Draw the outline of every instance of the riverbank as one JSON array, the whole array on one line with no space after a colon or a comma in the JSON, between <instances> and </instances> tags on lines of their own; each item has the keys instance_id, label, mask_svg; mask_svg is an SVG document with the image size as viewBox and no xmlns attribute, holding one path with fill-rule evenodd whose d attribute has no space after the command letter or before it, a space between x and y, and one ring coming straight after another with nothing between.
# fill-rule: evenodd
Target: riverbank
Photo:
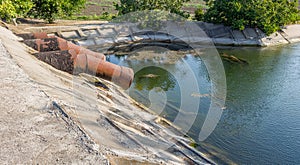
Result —
<instances>
[{"instance_id":1,"label":"riverbank","mask_svg":"<svg viewBox=\"0 0 300 165\"><path fill-rule=\"evenodd\" d=\"M175 24L171 22L167 22L163 27L160 27L163 33L156 33L138 28L138 24L126 23L111 23L103 21L58 21L58 24L50 25L44 24L41 22L34 24L26 22L15 27L10 25L9 28L20 33L23 32L44 32L61 37L85 47L98 52L109 53L108 49L112 47L119 51L125 51L132 46L136 46L136 43L146 42L171 43L180 49L185 44L203 44L203 42L211 42L218 47L234 46L239 47L243 46L245 47L250 46L259 47L274 46L293 43L300 42L300 24L288 25L283 28L283 29L268 36L259 29L257 28L247 28L243 31L235 30L229 27L222 25L203 22L197 22L193 21L189 22L184 22L185 26L189 26L193 28L189 33L194 33L193 39L187 43L183 43L186 37L180 35L180 33L186 33L186 31L181 31L179 23ZM172 34L163 32L172 32L180 36L171 36Z\"/></svg>"},{"instance_id":2,"label":"riverbank","mask_svg":"<svg viewBox=\"0 0 300 165\"><path fill-rule=\"evenodd\" d=\"M241 31L237 30L233 30L232 28L222 25L218 25L209 23L201 22L196 23L200 26L213 41L216 46L259 46L257 47L273 46L292 43L300 41L300 25L298 24L285 26L283 29L268 36L259 29L257 28L244 28L246 29Z\"/></svg>"},{"instance_id":3,"label":"riverbank","mask_svg":"<svg viewBox=\"0 0 300 165\"><path fill-rule=\"evenodd\" d=\"M182 134L166 120L152 113L147 109L130 98L122 89L110 82L85 74L80 74L76 76L57 70L38 60L28 52L33 51L20 42L20 38L16 37L12 32L0 26L1 54L1 80L1 97L4 101L1 110L1 121L0 125L2 146L0 160L4 163L61 163L121 164L132 162L139 164L193 164L213 163L208 156L193 149L189 144L193 142ZM94 84L95 80L106 85L109 89L98 88Z\"/></svg>"}]
</instances>

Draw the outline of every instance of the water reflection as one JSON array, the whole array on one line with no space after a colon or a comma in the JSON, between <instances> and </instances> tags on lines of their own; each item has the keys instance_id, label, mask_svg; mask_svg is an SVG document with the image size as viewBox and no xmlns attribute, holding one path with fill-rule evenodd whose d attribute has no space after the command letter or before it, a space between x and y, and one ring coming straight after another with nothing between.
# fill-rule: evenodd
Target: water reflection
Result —
<instances>
[{"instance_id":1,"label":"water reflection","mask_svg":"<svg viewBox=\"0 0 300 165\"><path fill-rule=\"evenodd\" d=\"M142 90L146 90L150 91L155 88L158 87L165 91L173 90L176 84L176 81L173 75L172 75L167 71L161 68L153 67L149 67L141 70L135 74L135 82L140 82L134 84L134 88L140 91Z\"/></svg>"},{"instance_id":2,"label":"water reflection","mask_svg":"<svg viewBox=\"0 0 300 165\"><path fill-rule=\"evenodd\" d=\"M223 49L219 51L247 60L249 65L232 64L224 61L227 81L227 93L226 110L224 110L221 120L216 128L209 138L205 141L200 143L199 150L206 151L219 163L258 164L278 163L279 164L297 164L300 160L299 156L300 140L300 113L299 109L300 105L300 44L296 44L283 47L262 48L245 48ZM187 80L186 72L180 65L176 65L177 62L170 64L157 63L150 60L134 60L126 61L125 56L115 61L124 65L129 66L134 68L140 65L145 65L150 62L154 65L163 65L181 76L174 75L164 69L149 67L137 73L133 87L141 93L131 95L141 102L149 102L149 91L157 90L158 93L165 92L167 100L166 107L161 114L172 120L178 115L180 104L182 104L177 101L181 99L180 91L189 89L189 86L179 87L178 83L178 79ZM190 65L197 78L199 86L199 96L210 93L211 85L211 80L207 73L207 69L200 57L189 55L185 56L181 56L181 60L186 62ZM202 126L212 99L208 94L207 97L201 97L199 110L196 116L196 120L188 134L197 140L201 126ZM197 92L190 92L191 100L197 96ZM144 75L160 75L156 77L148 77ZM161 87L161 92L155 87Z\"/></svg>"}]
</instances>

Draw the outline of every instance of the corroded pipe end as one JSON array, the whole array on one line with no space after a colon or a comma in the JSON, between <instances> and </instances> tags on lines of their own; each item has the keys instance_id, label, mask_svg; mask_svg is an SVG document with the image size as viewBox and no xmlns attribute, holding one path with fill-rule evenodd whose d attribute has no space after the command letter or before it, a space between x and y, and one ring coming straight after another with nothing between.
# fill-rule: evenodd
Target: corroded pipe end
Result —
<instances>
[{"instance_id":1,"label":"corroded pipe end","mask_svg":"<svg viewBox=\"0 0 300 165\"><path fill-rule=\"evenodd\" d=\"M113 82L118 85L122 87L124 89L128 89L132 83L134 77L134 73L132 69L114 64L100 59L95 57L88 54L79 54L75 60L74 61L74 66L76 70L88 72L95 74L95 75L106 79Z\"/></svg>"}]
</instances>

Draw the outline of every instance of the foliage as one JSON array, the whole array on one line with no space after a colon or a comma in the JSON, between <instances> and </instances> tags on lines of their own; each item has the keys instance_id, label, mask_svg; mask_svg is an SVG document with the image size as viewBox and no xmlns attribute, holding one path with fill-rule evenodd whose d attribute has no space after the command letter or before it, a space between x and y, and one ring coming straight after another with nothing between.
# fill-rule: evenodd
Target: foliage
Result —
<instances>
[{"instance_id":1,"label":"foliage","mask_svg":"<svg viewBox=\"0 0 300 165\"><path fill-rule=\"evenodd\" d=\"M165 23L169 21L182 22L182 23L186 21L186 18L183 17L179 15L171 13L167 11L157 10L153 10L147 11L149 10L145 10L143 11L139 11L133 12L120 16L117 17L110 22L117 23L137 23L137 28L140 30L154 30L158 31L165 28L167 24Z\"/></svg>"},{"instance_id":2,"label":"foliage","mask_svg":"<svg viewBox=\"0 0 300 165\"><path fill-rule=\"evenodd\" d=\"M31 1L32 0L0 0L0 18L4 20L10 21L13 18L19 17L24 15L25 14L32 8L33 4Z\"/></svg>"},{"instance_id":3,"label":"foliage","mask_svg":"<svg viewBox=\"0 0 300 165\"><path fill-rule=\"evenodd\" d=\"M204 21L215 23L222 23L226 25L231 26L236 29L242 30L246 27L257 27L263 30L267 35L272 33L280 29L280 27L290 23L294 23L300 19L299 15L298 4L298 0L229 0L205 0L209 8L204 15Z\"/></svg>"},{"instance_id":4,"label":"foliage","mask_svg":"<svg viewBox=\"0 0 300 165\"><path fill-rule=\"evenodd\" d=\"M183 11L181 9L183 5L183 3L190 1L188 0L120 0L120 2L119 4L115 3L114 4L116 10L118 11L119 15L127 14L128 13L137 11L152 10L161 10L168 11L171 13L179 14L180 15L187 18L189 15Z\"/></svg>"},{"instance_id":5,"label":"foliage","mask_svg":"<svg viewBox=\"0 0 300 165\"><path fill-rule=\"evenodd\" d=\"M8 21L12 19L13 18L27 16L33 16L36 18L41 18L51 23L52 22L59 16L68 16L73 15L71 14L80 10L80 9L84 7L86 0L31 0L0 0L0 15L1 19L8 20Z\"/></svg>"},{"instance_id":6,"label":"foliage","mask_svg":"<svg viewBox=\"0 0 300 165\"><path fill-rule=\"evenodd\" d=\"M195 11L195 19L199 21L203 21L204 19L204 7L202 5L198 6L198 7Z\"/></svg>"},{"instance_id":7,"label":"foliage","mask_svg":"<svg viewBox=\"0 0 300 165\"><path fill-rule=\"evenodd\" d=\"M65 1L59 0L32 0L34 4L34 6L30 11L28 14L28 15L43 19L49 22L50 23L54 22L55 19L60 16L70 16L75 12L79 11L80 9L84 7L86 0L63 0Z\"/></svg>"}]
</instances>

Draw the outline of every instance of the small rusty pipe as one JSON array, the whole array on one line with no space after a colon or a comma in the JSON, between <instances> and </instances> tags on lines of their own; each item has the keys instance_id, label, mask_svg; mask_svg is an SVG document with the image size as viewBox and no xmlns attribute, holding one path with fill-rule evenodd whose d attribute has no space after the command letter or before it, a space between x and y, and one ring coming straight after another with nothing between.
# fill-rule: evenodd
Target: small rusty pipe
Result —
<instances>
[{"instance_id":1,"label":"small rusty pipe","mask_svg":"<svg viewBox=\"0 0 300 165\"><path fill-rule=\"evenodd\" d=\"M48 38L48 34L45 32L37 32L35 33L29 33L17 34L17 36L21 37L25 40L34 39L39 39Z\"/></svg>"},{"instance_id":2,"label":"small rusty pipe","mask_svg":"<svg viewBox=\"0 0 300 165\"><path fill-rule=\"evenodd\" d=\"M103 60L106 60L105 54L94 52L90 50L77 45L67 41L61 38L57 37L49 37L51 38L35 39L26 40L23 42L27 45L40 52L56 51L73 50L71 49L75 50L76 54L88 54L97 58L99 58Z\"/></svg>"}]
</instances>

